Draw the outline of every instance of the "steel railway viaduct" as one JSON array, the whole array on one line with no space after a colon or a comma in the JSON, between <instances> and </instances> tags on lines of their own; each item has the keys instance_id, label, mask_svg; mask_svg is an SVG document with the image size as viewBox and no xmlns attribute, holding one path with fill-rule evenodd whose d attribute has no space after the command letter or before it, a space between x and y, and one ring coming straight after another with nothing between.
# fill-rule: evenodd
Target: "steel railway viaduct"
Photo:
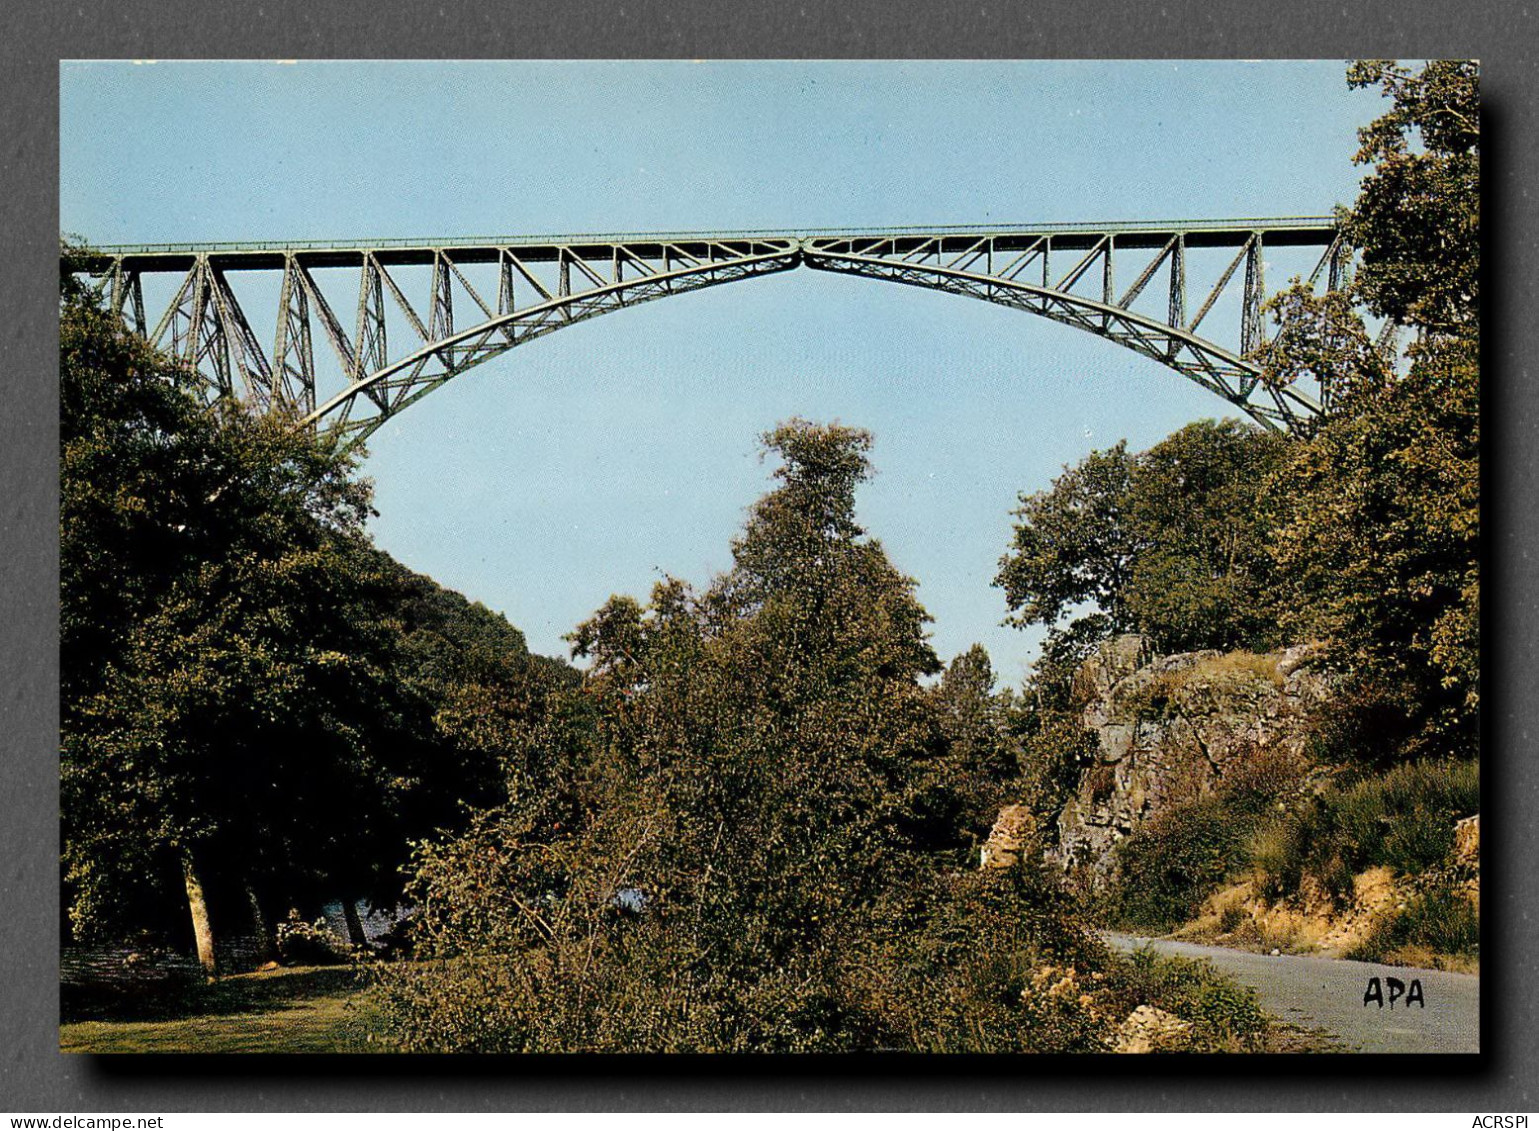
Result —
<instances>
[{"instance_id":1,"label":"steel railway viaduct","mask_svg":"<svg viewBox=\"0 0 1539 1131\"><path fill-rule=\"evenodd\" d=\"M1300 386L1274 387L1262 381L1253 353L1265 340L1266 273L1272 256L1295 256L1297 277L1336 289L1350 268L1350 254L1330 217L1150 223L583 235L478 239L116 246L91 250L78 263L131 330L198 370L212 396L238 397L259 408L285 404L310 426L337 432L345 445L355 445L408 406L466 371L547 333L643 302L802 267L924 287L1001 304L1098 335L1155 361L1210 391L1269 430L1304 431L1321 407L1316 394ZM257 335L258 324L275 327L269 338Z\"/></svg>"}]
</instances>

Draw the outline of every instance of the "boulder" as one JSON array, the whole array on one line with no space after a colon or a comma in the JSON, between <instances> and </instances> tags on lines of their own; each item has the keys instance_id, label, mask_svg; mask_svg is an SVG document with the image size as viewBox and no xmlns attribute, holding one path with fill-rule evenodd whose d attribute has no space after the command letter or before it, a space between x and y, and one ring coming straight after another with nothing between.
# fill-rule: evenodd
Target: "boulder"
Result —
<instances>
[{"instance_id":1,"label":"boulder","mask_svg":"<svg viewBox=\"0 0 1539 1131\"><path fill-rule=\"evenodd\" d=\"M1138 1006L1121 1024L1113 1047L1115 1052L1135 1054L1180 1051L1186 1047L1192 1024L1162 1009L1145 1004Z\"/></svg>"},{"instance_id":2,"label":"boulder","mask_svg":"<svg viewBox=\"0 0 1539 1131\"><path fill-rule=\"evenodd\" d=\"M1458 821L1455 825L1455 838L1454 853L1456 862L1461 865L1472 867L1478 866L1480 841L1479 814Z\"/></svg>"},{"instance_id":3,"label":"boulder","mask_svg":"<svg viewBox=\"0 0 1539 1131\"><path fill-rule=\"evenodd\" d=\"M981 851L980 866L986 868L1008 868L1018 863L1022 849L1030 842L1034 821L1029 809L1022 805L1010 805L1001 810Z\"/></svg>"}]
</instances>

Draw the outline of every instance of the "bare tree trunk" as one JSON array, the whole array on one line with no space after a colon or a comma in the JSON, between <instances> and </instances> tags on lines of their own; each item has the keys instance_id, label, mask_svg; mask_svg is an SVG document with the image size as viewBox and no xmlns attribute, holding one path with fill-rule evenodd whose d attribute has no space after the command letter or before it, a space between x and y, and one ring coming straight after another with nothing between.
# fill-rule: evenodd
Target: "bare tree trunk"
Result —
<instances>
[{"instance_id":1,"label":"bare tree trunk","mask_svg":"<svg viewBox=\"0 0 1539 1131\"><path fill-rule=\"evenodd\" d=\"M183 853L184 880L195 937L198 959L205 972L211 977L218 976L214 944L214 937L209 917L202 883L197 873L191 850L186 848Z\"/></svg>"},{"instance_id":2,"label":"bare tree trunk","mask_svg":"<svg viewBox=\"0 0 1539 1131\"><path fill-rule=\"evenodd\" d=\"M253 927L257 940L257 958L260 963L272 962L276 957L276 945L271 926L263 911L255 888L248 878L245 888L250 907Z\"/></svg>"},{"instance_id":3,"label":"bare tree trunk","mask_svg":"<svg viewBox=\"0 0 1539 1131\"><path fill-rule=\"evenodd\" d=\"M356 904L351 898L343 898L341 903L350 941L354 946L363 947L367 945L367 941L357 909Z\"/></svg>"}]
</instances>

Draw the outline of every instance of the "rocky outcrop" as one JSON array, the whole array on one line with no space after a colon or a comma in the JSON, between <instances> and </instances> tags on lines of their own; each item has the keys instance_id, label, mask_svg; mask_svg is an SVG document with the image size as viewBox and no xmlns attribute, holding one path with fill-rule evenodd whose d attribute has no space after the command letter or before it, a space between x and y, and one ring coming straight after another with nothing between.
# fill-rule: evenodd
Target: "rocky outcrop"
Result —
<instances>
[{"instance_id":1,"label":"rocky outcrop","mask_svg":"<svg viewBox=\"0 0 1539 1131\"><path fill-rule=\"evenodd\" d=\"M1298 756L1304 746L1306 716L1330 695L1329 681L1321 669L1319 647L1307 645L1265 655L1205 651L1166 656L1154 656L1145 638L1128 634L1105 642L1078 670L1072 687L1083 725L1096 733L1096 756L1057 819L1057 843L1047 855L1066 870L1077 869L1094 885L1106 880L1113 864L1112 848L1163 807L1211 792L1225 776L1255 764L1259 755L1276 752Z\"/></svg>"}]
</instances>

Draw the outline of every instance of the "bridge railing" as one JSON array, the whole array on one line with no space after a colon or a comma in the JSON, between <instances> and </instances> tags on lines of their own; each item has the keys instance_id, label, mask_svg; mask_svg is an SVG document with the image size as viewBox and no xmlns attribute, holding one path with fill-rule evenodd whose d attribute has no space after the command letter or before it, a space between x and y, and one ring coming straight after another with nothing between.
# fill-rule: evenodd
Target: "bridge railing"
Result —
<instances>
[{"instance_id":1,"label":"bridge railing","mask_svg":"<svg viewBox=\"0 0 1539 1131\"><path fill-rule=\"evenodd\" d=\"M1004 223L995 224L874 227L826 227L791 229L748 229L724 231L702 231L528 234L473 237L389 237L376 239L239 241L123 244L92 246L91 251L110 257L151 254L307 251L354 251L411 248L453 248L569 244L685 242L777 239L811 239L841 236L870 237L909 235L984 235L1010 233L1048 234L1086 232L1164 232L1221 231L1253 227L1272 231L1334 227L1336 220L1331 216L1259 217L1218 220L1146 220L1110 222Z\"/></svg>"}]
</instances>

